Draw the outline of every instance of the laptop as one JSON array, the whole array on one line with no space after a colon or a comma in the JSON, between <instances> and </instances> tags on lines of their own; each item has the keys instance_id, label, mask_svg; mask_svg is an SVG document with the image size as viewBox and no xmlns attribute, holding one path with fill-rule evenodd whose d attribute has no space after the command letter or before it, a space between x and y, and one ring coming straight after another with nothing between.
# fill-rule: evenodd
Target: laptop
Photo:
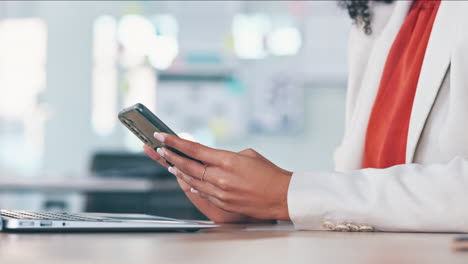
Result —
<instances>
[{"instance_id":1,"label":"laptop","mask_svg":"<svg viewBox=\"0 0 468 264\"><path fill-rule=\"evenodd\" d=\"M43 231L48 232L53 231L57 232L78 231L197 231L201 229L215 228L219 226L206 221L181 220L163 217L141 214L125 214L103 213L74 213L60 212L32 211L8 210L0 210L0 230L8 232L23 231L28 232Z\"/></svg>"}]
</instances>

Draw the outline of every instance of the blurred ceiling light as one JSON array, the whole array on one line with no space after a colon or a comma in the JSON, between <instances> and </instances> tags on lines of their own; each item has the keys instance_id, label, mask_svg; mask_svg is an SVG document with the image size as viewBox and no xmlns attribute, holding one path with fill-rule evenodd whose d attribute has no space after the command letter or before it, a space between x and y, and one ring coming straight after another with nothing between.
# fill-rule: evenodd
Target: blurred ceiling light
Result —
<instances>
[{"instance_id":1,"label":"blurred ceiling light","mask_svg":"<svg viewBox=\"0 0 468 264\"><path fill-rule=\"evenodd\" d=\"M107 62L111 63L115 63L112 60L116 59L117 55L117 44L116 46L117 38L117 24L116 19L111 16L103 15L105 16L100 16L94 21L93 36L93 55L95 60L113 59Z\"/></svg>"},{"instance_id":2,"label":"blurred ceiling light","mask_svg":"<svg viewBox=\"0 0 468 264\"><path fill-rule=\"evenodd\" d=\"M151 39L155 34L155 29L152 23L146 18L140 15L126 15L122 17L119 23L118 30L118 36L119 42L124 46L125 50L135 56L143 56L147 55L151 45Z\"/></svg>"},{"instance_id":3,"label":"blurred ceiling light","mask_svg":"<svg viewBox=\"0 0 468 264\"><path fill-rule=\"evenodd\" d=\"M171 37L167 36L154 36L151 42L151 46L149 52L149 61L151 65L155 68L159 70L164 70L170 67L172 63L177 56L179 52L179 48L177 40Z\"/></svg>"},{"instance_id":4,"label":"blurred ceiling light","mask_svg":"<svg viewBox=\"0 0 468 264\"><path fill-rule=\"evenodd\" d=\"M259 59L264 58L267 54L265 48L264 41L271 27L270 20L266 15L256 14L251 15L239 14L234 17L232 28L233 27L234 50L237 56L242 59Z\"/></svg>"},{"instance_id":5,"label":"blurred ceiling light","mask_svg":"<svg viewBox=\"0 0 468 264\"><path fill-rule=\"evenodd\" d=\"M293 55L297 54L300 49L302 45L302 40L300 31L294 27L281 27L272 31L269 35L267 41L268 49L272 55L279 56L284 56Z\"/></svg>"},{"instance_id":6,"label":"blurred ceiling light","mask_svg":"<svg viewBox=\"0 0 468 264\"><path fill-rule=\"evenodd\" d=\"M152 20L154 23L156 34L152 36L149 49L148 56L149 61L151 65L155 68L159 70L164 70L170 67L172 63L179 53L179 47L177 38L178 32L178 26L176 18L173 15L167 14L160 15L154 16Z\"/></svg>"}]
</instances>

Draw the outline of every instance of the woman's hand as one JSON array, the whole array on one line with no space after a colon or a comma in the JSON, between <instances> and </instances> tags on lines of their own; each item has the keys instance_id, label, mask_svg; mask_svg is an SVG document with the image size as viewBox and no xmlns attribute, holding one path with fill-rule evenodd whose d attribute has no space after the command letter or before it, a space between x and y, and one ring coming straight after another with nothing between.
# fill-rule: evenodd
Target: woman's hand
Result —
<instances>
[{"instance_id":1,"label":"woman's hand","mask_svg":"<svg viewBox=\"0 0 468 264\"><path fill-rule=\"evenodd\" d=\"M210 219L217 223L251 223L263 221L258 219L257 219L240 214L228 212L216 206L206 199L201 197L198 195L191 192L191 186L184 182L181 177L177 177L177 180L181 188L193 204L204 214ZM144 150L147 155L151 158L167 168L171 167L164 159L151 148L144 144ZM263 156L255 152L254 153L249 150L245 150L245 151L238 152L243 155L251 156L257 158L262 158L266 160Z\"/></svg>"},{"instance_id":2,"label":"woman's hand","mask_svg":"<svg viewBox=\"0 0 468 264\"><path fill-rule=\"evenodd\" d=\"M246 215L258 219L268 219L289 220L287 201L287 192L292 173L276 166L252 150L247 150L242 153L237 153L209 148L200 144L185 140L169 134L156 133L155 138L167 145L174 148L194 158L202 161L205 165L196 162L182 157L165 148L158 149L158 153L165 159L175 165L168 170L174 174L185 184L189 186L191 193L207 200L217 207L225 211L239 215Z\"/></svg>"}]
</instances>

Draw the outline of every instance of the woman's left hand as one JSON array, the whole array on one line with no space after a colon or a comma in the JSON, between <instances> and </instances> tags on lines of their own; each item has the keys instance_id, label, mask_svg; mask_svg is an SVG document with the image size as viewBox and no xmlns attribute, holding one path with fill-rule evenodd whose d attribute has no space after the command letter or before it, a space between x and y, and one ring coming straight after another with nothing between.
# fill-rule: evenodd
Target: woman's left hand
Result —
<instances>
[{"instance_id":1,"label":"woman's left hand","mask_svg":"<svg viewBox=\"0 0 468 264\"><path fill-rule=\"evenodd\" d=\"M175 166L168 168L170 172L191 186L191 192L208 200L218 207L226 211L250 216L259 219L290 220L288 212L287 195L290 180L292 173L278 167L264 158L255 158L255 155L243 155L238 153L209 148L200 144L182 139L176 136L163 133L155 133L155 138L166 145L178 150L193 158L202 161L204 165L178 155L166 148L157 149L159 154Z\"/></svg>"}]
</instances>

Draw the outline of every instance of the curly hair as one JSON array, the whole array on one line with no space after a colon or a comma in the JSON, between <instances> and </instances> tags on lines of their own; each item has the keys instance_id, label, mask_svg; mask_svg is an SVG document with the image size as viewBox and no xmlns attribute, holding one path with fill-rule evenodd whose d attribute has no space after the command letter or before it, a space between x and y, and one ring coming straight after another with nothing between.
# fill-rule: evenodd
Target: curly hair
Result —
<instances>
[{"instance_id":1,"label":"curly hair","mask_svg":"<svg viewBox=\"0 0 468 264\"><path fill-rule=\"evenodd\" d=\"M339 5L342 7L347 9L348 13L355 23L363 26L364 32L368 35L372 34L371 22L372 18L372 14L369 8L369 0L339 0ZM381 2L390 3L394 2L396 0L371 0L373 1L377 1Z\"/></svg>"}]
</instances>

